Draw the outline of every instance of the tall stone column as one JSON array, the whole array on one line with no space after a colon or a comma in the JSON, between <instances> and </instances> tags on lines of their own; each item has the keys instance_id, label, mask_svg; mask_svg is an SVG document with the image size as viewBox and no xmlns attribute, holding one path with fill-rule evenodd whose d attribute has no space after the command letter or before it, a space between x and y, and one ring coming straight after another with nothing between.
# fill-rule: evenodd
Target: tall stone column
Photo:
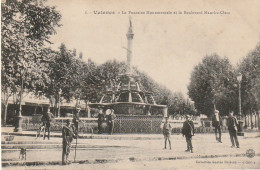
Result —
<instances>
[{"instance_id":1,"label":"tall stone column","mask_svg":"<svg viewBox=\"0 0 260 170\"><path fill-rule=\"evenodd\" d=\"M134 35L132 30L132 26L131 19L130 20L130 25L128 31L128 33L126 35L128 41L127 46L127 73L131 73L133 71L131 70L132 64L132 42Z\"/></svg>"}]
</instances>

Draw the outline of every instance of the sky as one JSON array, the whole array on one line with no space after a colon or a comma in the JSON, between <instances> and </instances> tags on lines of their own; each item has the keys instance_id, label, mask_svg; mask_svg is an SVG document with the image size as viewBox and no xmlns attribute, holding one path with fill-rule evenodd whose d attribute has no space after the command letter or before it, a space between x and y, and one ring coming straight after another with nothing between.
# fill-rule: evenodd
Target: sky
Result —
<instances>
[{"instance_id":1,"label":"sky","mask_svg":"<svg viewBox=\"0 0 260 170\"><path fill-rule=\"evenodd\" d=\"M98 64L101 64L108 60L126 61L126 52L127 42L126 35L129 25L129 16L131 16L134 35L132 52L133 56L133 65L140 70L145 72L157 82L164 85L174 92L182 92L186 97L188 92L187 87L190 82L190 76L193 69L207 55L216 53L222 57L227 57L234 67L253 49L260 40L260 4L258 0L245 1L241 0L192 0L188 1L178 0L168 0L164 1L154 0L127 0L123 1L115 0L100 0L96 1L92 0L54 0L46 2L50 5L54 5L63 17L61 21L62 27L56 29L58 33L50 38L53 43L52 48L57 49L60 44L64 42L68 49L75 49L79 52L83 52L83 60L91 59ZM148 14L147 11L152 12L170 12L173 14ZM110 12L110 14L95 14L95 11L99 12L104 11ZM215 10L215 14L206 14L205 12L214 12ZM216 13L222 11L221 15Z\"/></svg>"}]
</instances>

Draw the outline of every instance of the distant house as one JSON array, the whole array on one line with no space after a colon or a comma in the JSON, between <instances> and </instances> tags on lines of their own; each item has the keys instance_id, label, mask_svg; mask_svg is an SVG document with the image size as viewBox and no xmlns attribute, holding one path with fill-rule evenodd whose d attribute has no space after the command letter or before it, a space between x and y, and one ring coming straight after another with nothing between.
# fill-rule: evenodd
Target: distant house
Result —
<instances>
[{"instance_id":1,"label":"distant house","mask_svg":"<svg viewBox=\"0 0 260 170\"><path fill-rule=\"evenodd\" d=\"M35 114L41 114L41 115L45 112L46 112L48 107L53 107L53 104L50 104L50 100L44 96L37 96L30 92L26 92L23 94L22 105L22 116L31 116ZM9 98L8 102L7 117L7 124L13 124L15 117L18 113L17 113L19 109L19 95L14 95ZM71 113L75 111L75 109L77 101L75 99L70 102L63 100L62 100L60 104L60 117L65 116L66 113ZM81 101L77 103L79 103L82 110L82 112L81 116L83 117L87 117L88 115L86 111L85 111L86 106L85 101ZM4 112L2 109L2 117ZM53 112L53 108L51 111ZM57 116L59 115L54 115Z\"/></svg>"}]
</instances>

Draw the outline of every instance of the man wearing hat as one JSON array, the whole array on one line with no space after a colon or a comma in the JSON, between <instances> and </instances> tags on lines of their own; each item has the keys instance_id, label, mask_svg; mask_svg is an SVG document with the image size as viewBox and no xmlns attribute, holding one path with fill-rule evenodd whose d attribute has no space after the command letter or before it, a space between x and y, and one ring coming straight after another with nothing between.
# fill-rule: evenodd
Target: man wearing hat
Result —
<instances>
[{"instance_id":1,"label":"man wearing hat","mask_svg":"<svg viewBox=\"0 0 260 170\"><path fill-rule=\"evenodd\" d=\"M44 141L46 136L47 135L45 135L47 131L48 133L48 141L50 138L50 128L51 124L50 124L52 120L54 117L54 115L50 112L50 108L47 109L47 113L45 113L42 117L41 122L42 120L44 127L45 125L44 134Z\"/></svg>"},{"instance_id":2,"label":"man wearing hat","mask_svg":"<svg viewBox=\"0 0 260 170\"><path fill-rule=\"evenodd\" d=\"M73 125L71 118L66 120L67 124L68 125L64 125L62 131L62 138L63 138L62 142L63 146L62 155L62 163L63 165L68 163L68 157L70 153L71 144L73 140L73 138L77 138L77 137L74 132L72 127Z\"/></svg>"},{"instance_id":3,"label":"man wearing hat","mask_svg":"<svg viewBox=\"0 0 260 170\"><path fill-rule=\"evenodd\" d=\"M233 112L232 110L229 114L229 116L227 120L228 131L229 131L231 141L232 145L231 147L234 148L236 143L236 147L239 148L239 142L237 136L237 130L239 125L237 120L236 117L233 116Z\"/></svg>"},{"instance_id":4,"label":"man wearing hat","mask_svg":"<svg viewBox=\"0 0 260 170\"><path fill-rule=\"evenodd\" d=\"M103 133L102 122L103 124L104 118L103 109L101 108L99 109L98 120L98 130L99 132L97 133L102 134Z\"/></svg>"},{"instance_id":5,"label":"man wearing hat","mask_svg":"<svg viewBox=\"0 0 260 170\"><path fill-rule=\"evenodd\" d=\"M215 110L215 114L212 119L212 125L215 129L215 133L216 139L218 142L222 143L221 138L221 132L222 120L219 114L219 111L217 110ZM219 136L218 138L218 134L219 132Z\"/></svg>"},{"instance_id":6,"label":"man wearing hat","mask_svg":"<svg viewBox=\"0 0 260 170\"><path fill-rule=\"evenodd\" d=\"M194 137L194 126L193 122L190 118L190 115L186 115L185 118L186 116L186 120L183 124L182 132L183 136L185 136L187 144L187 150L184 151L189 152L193 153L192 138L193 135Z\"/></svg>"},{"instance_id":7,"label":"man wearing hat","mask_svg":"<svg viewBox=\"0 0 260 170\"><path fill-rule=\"evenodd\" d=\"M165 117L165 121L163 127L163 133L165 141L165 145L164 149L166 149L167 141L168 139L169 143L169 147L171 150L171 143L170 139L171 129L172 129L170 123L168 121L168 117Z\"/></svg>"}]
</instances>

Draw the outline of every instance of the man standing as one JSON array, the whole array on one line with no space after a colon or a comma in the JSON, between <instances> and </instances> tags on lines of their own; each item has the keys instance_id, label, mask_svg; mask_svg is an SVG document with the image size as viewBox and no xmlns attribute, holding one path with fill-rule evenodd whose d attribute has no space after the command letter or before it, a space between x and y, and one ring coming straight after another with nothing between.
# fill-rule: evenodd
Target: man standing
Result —
<instances>
[{"instance_id":1,"label":"man standing","mask_svg":"<svg viewBox=\"0 0 260 170\"><path fill-rule=\"evenodd\" d=\"M64 165L68 163L68 157L70 153L71 144L73 140L73 138L77 138L77 137L74 132L72 126L73 125L71 119L67 119L67 125L65 126L63 126L62 133L62 137L63 139L62 144L63 142L62 158L62 164Z\"/></svg>"},{"instance_id":2,"label":"man standing","mask_svg":"<svg viewBox=\"0 0 260 170\"><path fill-rule=\"evenodd\" d=\"M229 116L227 120L227 123L229 132L232 145L231 147L234 148L236 143L236 147L239 148L239 144L237 136L237 131L238 123L237 119L233 116L233 112L232 110L229 114ZM235 144L234 142L235 139Z\"/></svg>"},{"instance_id":3,"label":"man standing","mask_svg":"<svg viewBox=\"0 0 260 170\"><path fill-rule=\"evenodd\" d=\"M193 135L194 137L194 125L192 120L191 120L189 115L186 115L186 120L183 124L182 132L183 136L185 136L187 144L187 150L184 151L189 152L193 153L192 138Z\"/></svg>"},{"instance_id":4,"label":"man standing","mask_svg":"<svg viewBox=\"0 0 260 170\"><path fill-rule=\"evenodd\" d=\"M116 116L115 117L114 110L113 109L109 109L110 111L110 112L107 117L108 132L110 134L114 133L113 132L114 125L114 121Z\"/></svg>"},{"instance_id":5,"label":"man standing","mask_svg":"<svg viewBox=\"0 0 260 170\"><path fill-rule=\"evenodd\" d=\"M98 129L100 135L103 131L102 128L102 124L104 120L103 109L101 109L99 110L98 119Z\"/></svg>"},{"instance_id":6,"label":"man standing","mask_svg":"<svg viewBox=\"0 0 260 170\"><path fill-rule=\"evenodd\" d=\"M50 123L54 117L52 113L50 112L50 108L48 108L47 113L44 114L42 118L43 125L45 126L44 135L44 141L46 136L46 134L45 136L47 130L48 132L48 141L50 138Z\"/></svg>"},{"instance_id":7,"label":"man standing","mask_svg":"<svg viewBox=\"0 0 260 170\"><path fill-rule=\"evenodd\" d=\"M215 110L215 114L212 119L212 126L215 127L215 132L216 140L221 143L222 143L221 138L221 132L222 120L220 116L219 115L219 111L217 110ZM219 136L218 138L218 134L219 132Z\"/></svg>"},{"instance_id":8,"label":"man standing","mask_svg":"<svg viewBox=\"0 0 260 170\"><path fill-rule=\"evenodd\" d=\"M166 149L167 141L168 139L169 143L169 147L171 150L171 143L170 139L171 129L172 129L170 123L168 121L168 117L165 117L165 121L163 127L163 133L165 141L165 145L164 149Z\"/></svg>"}]
</instances>

